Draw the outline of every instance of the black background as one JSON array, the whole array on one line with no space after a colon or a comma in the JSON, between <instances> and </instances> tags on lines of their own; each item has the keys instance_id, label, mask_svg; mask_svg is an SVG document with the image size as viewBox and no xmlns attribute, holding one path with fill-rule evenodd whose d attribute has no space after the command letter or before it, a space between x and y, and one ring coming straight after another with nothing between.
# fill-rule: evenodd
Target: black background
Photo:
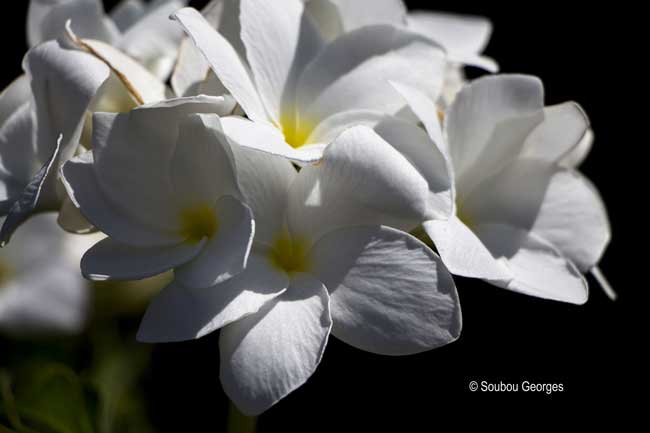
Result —
<instances>
[{"instance_id":1,"label":"black background","mask_svg":"<svg viewBox=\"0 0 650 433\"><path fill-rule=\"evenodd\" d=\"M592 411L585 414L608 417L615 412L596 412L599 406L645 400L645 375L640 375L641 358L634 348L644 346L648 338L636 338L645 320L632 306L642 307L641 294L647 290L644 246L648 222L645 160L647 103L643 102L645 87L643 36L645 29L638 23L641 12L612 2L592 2L588 7L566 2L531 2L505 3L445 1L427 2L407 2L410 8L431 8L489 16L494 24L494 33L486 53L498 61L502 71L537 75L545 82L547 105L575 99L589 113L596 135L595 147L581 170L597 184L609 210L614 236L600 266L621 296L615 304L607 299L590 276L591 296L586 306L574 306L531 298L467 279L456 278L463 306L464 328L459 341L435 351L408 357L384 357L366 353L331 338L321 366L307 383L260 417L257 431L266 432L298 428L310 431L317 427L347 430L352 423L378 426L388 421L418 425L425 431L440 428L439 422L453 409L492 407L496 403L495 417L510 416L522 409L535 413L534 421L557 409L571 410L587 403ZM219 384L218 334L191 343L157 345L145 383L150 403L150 414L159 432L189 432L220 431L226 415L227 400ZM20 61L25 52L23 19L27 2L8 2L15 11L5 13L1 33L2 49L1 88L20 73ZM468 381L563 383L564 392L551 395L523 393L511 394L473 393L468 390ZM473 412L468 410L456 422L473 418ZM192 5L199 7L205 2L193 1ZM108 9L116 2L104 1Z\"/></svg>"}]
</instances>

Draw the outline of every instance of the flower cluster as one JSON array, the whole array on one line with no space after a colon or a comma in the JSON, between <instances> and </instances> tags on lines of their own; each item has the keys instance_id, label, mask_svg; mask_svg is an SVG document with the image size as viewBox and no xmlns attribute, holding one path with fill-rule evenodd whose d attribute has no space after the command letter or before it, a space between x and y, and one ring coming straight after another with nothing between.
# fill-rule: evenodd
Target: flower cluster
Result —
<instances>
[{"instance_id":1,"label":"flower cluster","mask_svg":"<svg viewBox=\"0 0 650 433\"><path fill-rule=\"evenodd\" d=\"M58 224L68 232L105 234L82 256L81 271L90 280L138 280L173 270L174 280L151 301L137 336L146 343L197 339L220 328L221 381L227 394L244 413L258 415L304 383L320 363L330 334L360 349L387 356L413 354L445 345L459 338L462 323L460 303L452 275L482 279L496 286L537 297L582 305L589 296L584 273L594 271L611 237L607 214L595 187L576 170L590 149L594 137L586 113L574 102L545 107L542 81L532 76L495 74L467 82L462 69L467 64L496 74L498 64L482 54L492 29L485 18L426 12L408 12L400 0L213 0L201 13L177 0L124 1L108 16L95 0L31 0L28 24L31 47L24 60L25 73L0 95L0 214L5 217L0 239L12 252L35 227L28 219L39 212L58 212Z\"/></svg>"}]
</instances>

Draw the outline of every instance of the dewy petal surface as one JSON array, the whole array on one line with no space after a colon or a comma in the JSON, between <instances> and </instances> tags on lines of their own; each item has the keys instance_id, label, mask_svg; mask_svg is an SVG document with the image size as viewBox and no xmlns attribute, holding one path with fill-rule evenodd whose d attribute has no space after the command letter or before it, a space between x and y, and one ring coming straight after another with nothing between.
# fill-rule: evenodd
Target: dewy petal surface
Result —
<instances>
[{"instance_id":1,"label":"dewy petal surface","mask_svg":"<svg viewBox=\"0 0 650 433\"><path fill-rule=\"evenodd\" d=\"M439 257L424 244L406 233L380 226L360 226L332 231L315 243L309 257L315 273L330 291L334 335L352 346L375 353L390 355L407 355L432 349L450 343L459 337L461 329L461 316L459 300L452 277L442 263Z\"/></svg>"},{"instance_id":2,"label":"dewy petal surface","mask_svg":"<svg viewBox=\"0 0 650 433\"><path fill-rule=\"evenodd\" d=\"M137 340L145 342L161 342L182 341L199 338L258 311L268 302L283 293L289 285L288 277L283 273L277 271L269 264L267 259L253 254L250 258L246 269L239 275L225 282L209 288L189 289L175 281L161 291L150 304L140 326Z\"/></svg>"},{"instance_id":3,"label":"dewy petal surface","mask_svg":"<svg viewBox=\"0 0 650 433\"><path fill-rule=\"evenodd\" d=\"M588 288L585 280L578 269L551 244L532 233L506 225L487 224L477 226L477 232L480 238L495 256L502 260L506 260L513 274L513 279L507 283L499 282L494 283L510 290L537 297L583 305L588 299Z\"/></svg>"},{"instance_id":4,"label":"dewy petal surface","mask_svg":"<svg viewBox=\"0 0 650 433\"><path fill-rule=\"evenodd\" d=\"M221 365L220 376L224 391L244 414L254 416L262 413L305 382L313 373L320 362L326 345L332 324L327 291L320 282L305 274L301 274L292 279L290 287L284 294L270 301L258 312L222 328L220 339Z\"/></svg>"}]
</instances>

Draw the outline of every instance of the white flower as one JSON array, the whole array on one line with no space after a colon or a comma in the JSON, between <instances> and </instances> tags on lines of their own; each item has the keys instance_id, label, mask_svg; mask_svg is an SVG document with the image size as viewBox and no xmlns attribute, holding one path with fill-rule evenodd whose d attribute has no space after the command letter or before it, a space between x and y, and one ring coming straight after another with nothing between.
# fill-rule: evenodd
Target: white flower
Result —
<instances>
[{"instance_id":1,"label":"white flower","mask_svg":"<svg viewBox=\"0 0 650 433\"><path fill-rule=\"evenodd\" d=\"M75 333L81 331L89 312L90 288L79 272L79 262L82 250L91 245L87 242L95 237L83 237L67 234L57 227L56 216L52 214L44 214L33 217L18 230L13 243L0 251L0 332L17 335Z\"/></svg>"},{"instance_id":2,"label":"white flower","mask_svg":"<svg viewBox=\"0 0 650 433\"><path fill-rule=\"evenodd\" d=\"M485 48L492 32L492 25L488 18L476 16L452 14L443 12L417 11L408 12L402 0L305 0L307 11L316 23L323 36L329 40L364 26L379 24L388 24L409 29L429 38L442 46L447 51L447 60L443 90L439 102L443 109L449 106L465 82L463 66L468 65L478 67L491 72L498 72L498 66L495 61L481 54Z\"/></svg>"},{"instance_id":3,"label":"white flower","mask_svg":"<svg viewBox=\"0 0 650 433\"><path fill-rule=\"evenodd\" d=\"M141 0L124 0L114 8L110 16L105 14L101 0L30 0L27 22L27 33L30 46L35 46L45 41L57 38L68 20L72 20L79 35L84 38L102 41L122 51L135 59L162 80L167 79L173 67L183 32L168 20L169 15L187 4L187 0L160 0L147 3Z\"/></svg>"},{"instance_id":4,"label":"white flower","mask_svg":"<svg viewBox=\"0 0 650 433\"><path fill-rule=\"evenodd\" d=\"M582 110L574 102L544 108L542 84L538 79L526 76L504 75L479 79L463 89L447 113L443 138L433 102L413 88L396 85L425 126L432 140L431 146L447 155L447 164L454 177L453 193L456 214L448 220L420 220L448 268L453 274L484 279L499 286L534 296L574 303L585 303L588 295L586 282L581 274L593 268L600 258L610 238L610 230L604 205L594 187L580 173L559 163L582 147L590 132L588 121ZM387 140L397 146L403 146L404 135ZM422 164L422 158L410 160L415 164Z\"/></svg>"},{"instance_id":5,"label":"white flower","mask_svg":"<svg viewBox=\"0 0 650 433\"><path fill-rule=\"evenodd\" d=\"M321 158L324 147L350 125L374 123L385 113L395 113L404 107L404 103L386 81L397 78L418 88L436 98L440 91L444 61L444 52L428 39L413 33L387 25L368 26L346 34L329 43L325 43L307 15L300 0L285 0L279 8L277 3L262 0L242 0L238 23L241 31L225 32L229 39L215 30L209 22L194 9L186 8L174 14L208 62L223 85L237 101L251 121L232 118L223 124L227 135L240 144L289 158L300 163L315 162Z\"/></svg>"},{"instance_id":6,"label":"white flower","mask_svg":"<svg viewBox=\"0 0 650 433\"><path fill-rule=\"evenodd\" d=\"M140 327L138 339L149 342L176 341L198 338L220 328L221 382L230 399L246 414L255 415L267 409L306 381L320 362L330 333L353 346L379 354L400 355L416 353L444 345L458 338L461 328L460 306L452 278L435 254L424 244L409 234L380 225L343 226L327 222L340 211L330 197L310 195L306 201L302 192L310 186L315 171L340 172L349 159L329 159L331 147L351 150L350 159L359 156L349 144L358 130L352 129L343 133L326 151L322 163L316 167L305 167L298 175L289 160L233 146L240 186L256 217L256 239L246 270L240 275L209 289L191 290L176 282L164 289L152 302ZM378 201L380 192L393 205L406 204L408 211L417 212L399 194L391 195L390 175L384 179L389 183L367 184L361 174L346 185L349 192L370 202ZM322 222L326 230L312 231L312 226L321 227Z\"/></svg>"},{"instance_id":7,"label":"white flower","mask_svg":"<svg viewBox=\"0 0 650 433\"><path fill-rule=\"evenodd\" d=\"M81 135L87 110L100 87L109 76L109 70L105 64L82 52L65 48L59 41L49 41L30 50L24 61L25 76L18 78L0 97L0 104L2 115L0 129L0 216L7 216L0 233L0 243L5 244L18 226L35 212L59 209L63 198L58 187L58 167L76 152Z\"/></svg>"},{"instance_id":8,"label":"white flower","mask_svg":"<svg viewBox=\"0 0 650 433\"><path fill-rule=\"evenodd\" d=\"M126 114L98 113L94 117L93 150L66 163L63 168L64 183L71 198L84 216L109 237L97 244L85 254L81 264L83 274L90 279L98 280L115 279L122 280L147 278L174 268L176 277L190 287L207 287L227 279L240 272L245 266L253 234L253 223L250 209L240 201L228 150L216 115L229 111L232 107L224 98L204 97L177 99L140 107ZM208 115L189 115L194 113L212 113Z\"/></svg>"}]
</instances>

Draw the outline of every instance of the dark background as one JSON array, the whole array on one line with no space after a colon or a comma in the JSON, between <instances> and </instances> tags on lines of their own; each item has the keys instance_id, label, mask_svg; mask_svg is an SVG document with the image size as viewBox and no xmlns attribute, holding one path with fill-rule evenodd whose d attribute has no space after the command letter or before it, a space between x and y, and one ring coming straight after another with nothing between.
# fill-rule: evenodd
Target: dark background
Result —
<instances>
[{"instance_id":1,"label":"dark background","mask_svg":"<svg viewBox=\"0 0 650 433\"><path fill-rule=\"evenodd\" d=\"M642 40L639 12L618 3L602 2L583 7L565 2L521 2L496 6L487 2L438 1L434 2L408 1L409 7L479 14L491 17L495 29L486 53L498 61L502 71L533 74L543 78L548 105L575 99L589 114L596 134L595 147L581 170L596 183L608 207L614 237L600 265L621 297L615 304L609 301L590 276L591 296L586 306L574 306L522 296L469 279L456 278L462 302L465 329L457 342L437 350L409 357L385 357L366 353L331 338L322 363L310 381L259 418L258 431L265 432L300 428L310 432L315 426L345 430L353 423L380 425L388 421L420 425L424 431L436 429L449 410L498 405L494 416L509 416L523 408L543 418L552 408L570 410L586 403L592 410L604 405L633 403L632 392L645 393L645 373L641 376L641 358L635 349L648 341L637 337L644 317L631 308L635 304L643 312L641 294L646 291L644 242L648 217L645 172L639 164L645 160L646 137L639 132L647 130L643 117L648 109L641 93L645 93ZM149 397L151 418L159 432L190 432L219 431L226 415L227 400L219 384L218 334L194 342L156 346L144 386ZM10 2L16 11L6 15L1 27L2 53L0 88L4 86L20 73L20 61L24 53L24 16L27 2ZM554 395L473 393L468 390L469 380L487 381L563 383L565 391ZM199 7L206 2L193 0L192 5ZM614 412L591 412L603 417ZM108 9L116 2L104 1Z\"/></svg>"}]
</instances>

